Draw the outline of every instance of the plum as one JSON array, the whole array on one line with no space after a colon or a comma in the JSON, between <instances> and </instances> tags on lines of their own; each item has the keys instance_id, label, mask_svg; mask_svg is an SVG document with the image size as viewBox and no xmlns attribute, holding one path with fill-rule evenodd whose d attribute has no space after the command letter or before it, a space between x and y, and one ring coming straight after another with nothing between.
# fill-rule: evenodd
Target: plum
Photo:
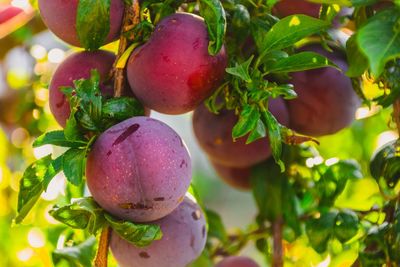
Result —
<instances>
[{"instance_id":1,"label":"plum","mask_svg":"<svg viewBox=\"0 0 400 267\"><path fill-rule=\"evenodd\" d=\"M88 157L86 169L86 174L88 187L96 202L110 213L119 218L139 222L146 222L159 219L167 215L175 209L183 199L191 181L191 159L184 143L175 131L161 121L146 117L134 117L115 125L104 132L96 141Z\"/></svg>"},{"instance_id":2,"label":"plum","mask_svg":"<svg viewBox=\"0 0 400 267\"><path fill-rule=\"evenodd\" d=\"M232 138L232 129L237 122L238 118L233 111L223 110L217 115L211 113L203 104L195 110L193 117L193 127L195 135L199 144L213 162L230 167L242 168L250 166L260 162L266 159L271 155L271 151L268 138L262 138L250 144L246 145L247 136L240 138L234 142ZM276 116L278 121L286 126L289 122L288 113L284 101L278 98L269 101L269 107L272 113Z\"/></svg>"},{"instance_id":3,"label":"plum","mask_svg":"<svg viewBox=\"0 0 400 267\"><path fill-rule=\"evenodd\" d=\"M307 1L303 0L281 0L275 4L273 8L273 13L280 17L284 17L296 14L302 14L317 18L319 17L320 7L321 9L321 4L311 3Z\"/></svg>"},{"instance_id":4,"label":"plum","mask_svg":"<svg viewBox=\"0 0 400 267\"><path fill-rule=\"evenodd\" d=\"M77 12L79 0L39 0L38 2L40 13L44 22L49 29L58 37L69 44L76 46L81 47L76 28ZM119 37L124 13L124 2L121 0L111 0L110 13L110 29L105 44L111 42Z\"/></svg>"},{"instance_id":5,"label":"plum","mask_svg":"<svg viewBox=\"0 0 400 267\"><path fill-rule=\"evenodd\" d=\"M114 232L112 234L110 245L112 252L120 267L132 267L136 266L145 267L184 267L200 256L205 246L207 233L206 232L206 222L201 208L189 198L185 197L184 201L169 215L159 220L151 223L160 225L163 235L161 240L154 241L150 246L143 248L139 248L127 242Z\"/></svg>"},{"instance_id":6,"label":"plum","mask_svg":"<svg viewBox=\"0 0 400 267\"><path fill-rule=\"evenodd\" d=\"M250 180L251 172L251 167L240 168L230 167L225 166L214 162L211 162L211 163L219 177L225 182L229 185L237 189L245 191L251 189L251 184Z\"/></svg>"},{"instance_id":7,"label":"plum","mask_svg":"<svg viewBox=\"0 0 400 267\"><path fill-rule=\"evenodd\" d=\"M259 267L259 266L256 262L251 259L247 257L239 256L231 256L227 257L218 263L215 267Z\"/></svg>"},{"instance_id":8,"label":"plum","mask_svg":"<svg viewBox=\"0 0 400 267\"><path fill-rule=\"evenodd\" d=\"M333 68L322 68L318 69L293 73L291 81L298 95L297 99L287 101L290 119L290 127L300 133L315 136L320 136L333 134L349 125L354 120L356 111L360 104L360 101L353 89L351 80L342 72ZM344 71L346 71L348 67L345 56L335 49L333 53L329 53L320 46L315 44L304 47L300 50L305 51L310 51L319 53L327 57Z\"/></svg>"},{"instance_id":9,"label":"plum","mask_svg":"<svg viewBox=\"0 0 400 267\"><path fill-rule=\"evenodd\" d=\"M137 98L146 106L161 113L172 114L181 114L193 110L218 87L224 76L227 59L224 47L216 56L209 55L208 50L209 39L206 26L202 18L193 14L183 13L176 13L165 18L157 25L153 34L148 42L134 51L130 57L127 66L127 75L130 86Z\"/></svg>"},{"instance_id":10,"label":"plum","mask_svg":"<svg viewBox=\"0 0 400 267\"><path fill-rule=\"evenodd\" d=\"M66 121L70 114L70 109L68 101L65 95L61 92L60 87L67 86L73 86L73 81L84 78L85 79L89 78L92 69L95 69L99 72L102 84L101 88L104 95L112 95L113 88L111 84L106 83L116 57L113 53L100 50L91 52L88 51L75 53L70 56L59 65L53 76L49 86L49 100L52 113L59 124L63 127L65 127Z\"/></svg>"}]
</instances>

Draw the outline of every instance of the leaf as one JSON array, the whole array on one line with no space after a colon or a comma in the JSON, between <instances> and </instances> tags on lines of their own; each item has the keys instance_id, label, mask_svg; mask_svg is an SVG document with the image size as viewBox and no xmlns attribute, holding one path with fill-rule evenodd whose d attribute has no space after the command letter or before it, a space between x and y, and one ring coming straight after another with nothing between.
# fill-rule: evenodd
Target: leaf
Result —
<instances>
[{"instance_id":1,"label":"leaf","mask_svg":"<svg viewBox=\"0 0 400 267\"><path fill-rule=\"evenodd\" d=\"M52 259L55 266L64 261L66 261L70 267L92 267L92 262L95 256L95 251L96 239L95 237L91 237L83 242L75 246L70 247L66 247L59 249L54 250L52 253Z\"/></svg>"},{"instance_id":2,"label":"leaf","mask_svg":"<svg viewBox=\"0 0 400 267\"><path fill-rule=\"evenodd\" d=\"M133 44L129 46L121 56L120 58L119 56L116 66L116 68L123 69L125 68L128 60L133 51L140 43L133 43Z\"/></svg>"},{"instance_id":3,"label":"leaf","mask_svg":"<svg viewBox=\"0 0 400 267\"><path fill-rule=\"evenodd\" d=\"M302 52L283 58L268 67L268 72L273 73L291 72L295 72L313 69L327 67L332 67L339 68L335 64L330 61L325 57L319 54L312 52Z\"/></svg>"},{"instance_id":4,"label":"leaf","mask_svg":"<svg viewBox=\"0 0 400 267\"><path fill-rule=\"evenodd\" d=\"M200 0L199 5L200 3L200 15L204 18L207 25L209 36L210 38L208 50L210 55L216 55L221 49L223 45L225 36L226 28L226 16L224 8L219 0Z\"/></svg>"},{"instance_id":5,"label":"leaf","mask_svg":"<svg viewBox=\"0 0 400 267\"><path fill-rule=\"evenodd\" d=\"M335 237L341 242L343 243L349 240L355 236L358 232L358 223L359 223L357 215L353 212L349 210L347 210L339 213L336 218L334 230Z\"/></svg>"},{"instance_id":6,"label":"leaf","mask_svg":"<svg viewBox=\"0 0 400 267\"><path fill-rule=\"evenodd\" d=\"M162 239L162 233L159 225L153 224L138 224L131 222L118 220L108 214L104 214L106 219L114 231L124 239L137 247L145 247L150 245L153 241Z\"/></svg>"},{"instance_id":7,"label":"leaf","mask_svg":"<svg viewBox=\"0 0 400 267\"><path fill-rule=\"evenodd\" d=\"M272 154L276 162L280 167L282 172L283 171L285 170L285 166L280 158L282 153L282 145L281 126L274 116L272 114L270 111L265 111L261 112L261 117L264 124L268 130L268 135L270 143Z\"/></svg>"},{"instance_id":8,"label":"leaf","mask_svg":"<svg viewBox=\"0 0 400 267\"><path fill-rule=\"evenodd\" d=\"M72 204L61 207L55 206L49 211L50 215L55 219L66 225L75 229L87 229L90 234L95 234L101 229L105 226L106 222L103 209L97 205L97 203L91 197L87 197L74 200Z\"/></svg>"},{"instance_id":9,"label":"leaf","mask_svg":"<svg viewBox=\"0 0 400 267\"><path fill-rule=\"evenodd\" d=\"M211 210L205 209L208 226L208 238L216 238L225 244L228 242L228 235L226 231L226 229L223 223L222 219L219 214Z\"/></svg>"},{"instance_id":10,"label":"leaf","mask_svg":"<svg viewBox=\"0 0 400 267\"><path fill-rule=\"evenodd\" d=\"M261 119L259 119L256 126L250 133L247 140L246 139L246 144L249 144L261 138L263 138L267 136L265 127Z\"/></svg>"},{"instance_id":11,"label":"leaf","mask_svg":"<svg viewBox=\"0 0 400 267\"><path fill-rule=\"evenodd\" d=\"M54 167L51 155L50 155L38 160L30 165L25 171L20 181L20 188L18 196L17 215L13 222L17 224L21 223L26 216L40 197L45 188L50 181L60 170ZM53 166L53 167L54 168L49 168L49 166Z\"/></svg>"},{"instance_id":12,"label":"leaf","mask_svg":"<svg viewBox=\"0 0 400 267\"><path fill-rule=\"evenodd\" d=\"M62 163L63 159L63 155L60 156L54 160L52 160L48 166L46 173L44 176L43 181L43 186L45 191L46 191L49 184L54 177L63 170L63 165Z\"/></svg>"},{"instance_id":13,"label":"leaf","mask_svg":"<svg viewBox=\"0 0 400 267\"><path fill-rule=\"evenodd\" d=\"M63 170L66 177L68 181L77 186L81 184L82 182L85 170L86 160L86 155L87 151L84 149L70 149L64 154L63 159Z\"/></svg>"},{"instance_id":14,"label":"leaf","mask_svg":"<svg viewBox=\"0 0 400 267\"><path fill-rule=\"evenodd\" d=\"M391 8L378 13L370 19L368 21L357 33L357 42L360 49L368 59L371 67L372 74L376 77L380 76L387 62L395 58L400 56L400 8Z\"/></svg>"},{"instance_id":15,"label":"leaf","mask_svg":"<svg viewBox=\"0 0 400 267\"><path fill-rule=\"evenodd\" d=\"M357 36L355 33L354 35L350 37L346 43L346 50L347 58L349 63L349 67L346 73L347 76L352 77L358 77L362 75L368 68L369 66L368 60L360 50L360 49L357 43Z\"/></svg>"},{"instance_id":16,"label":"leaf","mask_svg":"<svg viewBox=\"0 0 400 267\"><path fill-rule=\"evenodd\" d=\"M278 50L286 48L293 45L297 42L306 37L316 33L320 32L329 28L330 24L327 22L304 15L298 15L300 14L286 17L281 20L274 25L265 37L264 45L262 50L264 54L272 50Z\"/></svg>"},{"instance_id":17,"label":"leaf","mask_svg":"<svg viewBox=\"0 0 400 267\"><path fill-rule=\"evenodd\" d=\"M48 144L62 147L66 147L77 148L86 146L86 142L81 141L77 140L78 141L73 141L67 140L65 136L64 131L52 131L44 134L40 136L34 141L33 146L34 147L39 147L44 145L48 145Z\"/></svg>"},{"instance_id":18,"label":"leaf","mask_svg":"<svg viewBox=\"0 0 400 267\"><path fill-rule=\"evenodd\" d=\"M85 49L90 50L95 50L102 46L105 42L107 37L110 30L110 4L111 0L79 0L78 4L76 22L76 28L78 36L80 43Z\"/></svg>"},{"instance_id":19,"label":"leaf","mask_svg":"<svg viewBox=\"0 0 400 267\"><path fill-rule=\"evenodd\" d=\"M129 97L121 97L117 98L112 98L107 100L104 104L102 110L103 114L102 116L112 120L116 122L120 122L135 116L144 116L144 109L141 103L137 99Z\"/></svg>"},{"instance_id":20,"label":"leaf","mask_svg":"<svg viewBox=\"0 0 400 267\"><path fill-rule=\"evenodd\" d=\"M188 265L188 267L210 267L214 266L211 260L211 258L207 249L204 249L201 255L193 262Z\"/></svg>"},{"instance_id":21,"label":"leaf","mask_svg":"<svg viewBox=\"0 0 400 267\"><path fill-rule=\"evenodd\" d=\"M253 56L251 56L248 60L242 63L235 63L235 67L227 68L226 71L228 73L235 76L240 78L244 81L248 83L249 83L252 81L251 77L249 73L249 68L251 63L253 59Z\"/></svg>"},{"instance_id":22,"label":"leaf","mask_svg":"<svg viewBox=\"0 0 400 267\"><path fill-rule=\"evenodd\" d=\"M254 105L245 105L239 117L239 119L235 126L233 127L232 131L232 135L233 139L236 139L244 136L256 128L259 120L260 118L260 114L257 107Z\"/></svg>"},{"instance_id":23,"label":"leaf","mask_svg":"<svg viewBox=\"0 0 400 267\"><path fill-rule=\"evenodd\" d=\"M320 218L310 220L306 221L306 233L308 237L310 243L313 248L319 253L323 253L327 248L327 244L332 235L333 230L337 214L338 213L332 212L329 213L321 214Z\"/></svg>"},{"instance_id":24,"label":"leaf","mask_svg":"<svg viewBox=\"0 0 400 267\"><path fill-rule=\"evenodd\" d=\"M376 151L372 157L370 164L370 171L372 176L378 181L383 176L387 183L390 187L394 187L400 179L400 157L399 153L400 145L399 139L394 141L390 142L385 145Z\"/></svg>"}]
</instances>

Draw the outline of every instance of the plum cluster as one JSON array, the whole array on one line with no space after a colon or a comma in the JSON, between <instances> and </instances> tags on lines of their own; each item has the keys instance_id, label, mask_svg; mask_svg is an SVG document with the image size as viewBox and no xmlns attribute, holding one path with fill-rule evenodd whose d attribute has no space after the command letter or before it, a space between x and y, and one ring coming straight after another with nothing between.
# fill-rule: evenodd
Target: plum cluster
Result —
<instances>
[{"instance_id":1,"label":"plum cluster","mask_svg":"<svg viewBox=\"0 0 400 267\"><path fill-rule=\"evenodd\" d=\"M145 248L136 247L113 231L111 240L111 249L120 266L165 267L184 267L197 258L205 247L207 232L205 218L201 209L186 193L191 181L192 171L190 155L181 137L171 128L162 122L146 116L138 116L123 121L106 130L97 138L88 155L86 166L87 185L95 201L107 212L119 219L135 222L159 225L164 237ZM223 79L227 62L227 58L224 47L215 57L208 54L209 38L205 22L201 17L186 13L177 13L166 17L158 23L150 39L132 53L126 66L127 80L124 90L126 96L137 97L146 108L169 114L181 114L195 109L199 104L213 93ZM50 108L60 126L65 127L71 112L68 99L63 92L63 87L73 87L76 80L89 78L93 69L98 71L100 78L100 87L103 97L112 97L114 92L112 71L116 60L116 54L103 50L77 52L72 54L58 66L49 84ZM79 1L49 0L39 0L39 8L44 21L50 30L62 40L74 46L81 46L77 31L76 19ZM110 28L105 44L120 38L124 10L124 0L112 0L110 8Z\"/></svg>"}]
</instances>

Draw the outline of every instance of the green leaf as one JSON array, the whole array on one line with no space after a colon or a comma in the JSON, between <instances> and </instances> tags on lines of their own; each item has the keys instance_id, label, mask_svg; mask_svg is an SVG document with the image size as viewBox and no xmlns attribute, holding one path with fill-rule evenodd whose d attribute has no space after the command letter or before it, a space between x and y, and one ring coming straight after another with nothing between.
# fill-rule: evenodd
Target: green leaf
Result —
<instances>
[{"instance_id":1,"label":"green leaf","mask_svg":"<svg viewBox=\"0 0 400 267\"><path fill-rule=\"evenodd\" d=\"M228 242L228 235L226 231L226 229L223 223L222 219L219 214L211 210L206 209L205 211L208 225L208 238L216 238L225 244Z\"/></svg>"},{"instance_id":2,"label":"green leaf","mask_svg":"<svg viewBox=\"0 0 400 267\"><path fill-rule=\"evenodd\" d=\"M346 73L347 76L352 77L358 77L360 76L368 69L369 65L368 60L360 50L360 49L357 43L357 35L355 34L349 38L346 44L346 50L347 58L349 63L349 67Z\"/></svg>"},{"instance_id":3,"label":"green leaf","mask_svg":"<svg viewBox=\"0 0 400 267\"><path fill-rule=\"evenodd\" d=\"M98 231L104 227L106 223L104 216L104 212L102 208L98 206L96 202L91 197L76 199L72 204L65 206L61 207L55 206L49 211L50 215L55 219L66 225L75 229L87 229L90 233L95 235Z\"/></svg>"},{"instance_id":4,"label":"green leaf","mask_svg":"<svg viewBox=\"0 0 400 267\"><path fill-rule=\"evenodd\" d=\"M70 149L64 154L63 159L63 170L66 177L68 181L77 186L81 184L82 182L85 170L86 161L86 157L87 151L84 149Z\"/></svg>"},{"instance_id":5,"label":"green leaf","mask_svg":"<svg viewBox=\"0 0 400 267\"><path fill-rule=\"evenodd\" d=\"M367 24L362 27L357 34L357 42L360 49L368 59L371 67L372 74L376 77L380 76L387 62L400 56L400 8L391 8L378 13L370 19L368 20Z\"/></svg>"},{"instance_id":6,"label":"green leaf","mask_svg":"<svg viewBox=\"0 0 400 267\"><path fill-rule=\"evenodd\" d=\"M204 249L201 255L193 262L188 265L188 267L210 267L214 266L211 260L211 258L207 249Z\"/></svg>"},{"instance_id":7,"label":"green leaf","mask_svg":"<svg viewBox=\"0 0 400 267\"><path fill-rule=\"evenodd\" d=\"M387 183L390 187L395 187L398 181L400 181L400 157L399 153L400 145L399 139L394 141L390 142L385 145L376 151L372 157L370 164L370 171L372 176L378 181L383 176Z\"/></svg>"},{"instance_id":8,"label":"green leaf","mask_svg":"<svg viewBox=\"0 0 400 267\"><path fill-rule=\"evenodd\" d=\"M265 127L261 119L259 119L256 126L250 133L247 140L246 139L246 144L249 144L261 138L263 138L267 136Z\"/></svg>"},{"instance_id":9,"label":"green leaf","mask_svg":"<svg viewBox=\"0 0 400 267\"><path fill-rule=\"evenodd\" d=\"M200 0L199 5L200 3L200 15L204 18L207 25L209 36L210 38L208 50L210 55L216 55L221 49L223 45L225 36L226 28L226 16L224 8L219 0Z\"/></svg>"},{"instance_id":10,"label":"green leaf","mask_svg":"<svg viewBox=\"0 0 400 267\"><path fill-rule=\"evenodd\" d=\"M312 52L302 52L283 58L268 67L268 72L273 73L291 72L295 72L313 69L327 67L338 67L334 64L325 57L319 54Z\"/></svg>"},{"instance_id":11,"label":"green leaf","mask_svg":"<svg viewBox=\"0 0 400 267\"><path fill-rule=\"evenodd\" d=\"M276 162L280 167L282 172L286 169L281 159L282 149L282 144L281 127L279 123L270 111L266 111L261 112L261 117L264 124L268 130L268 135L272 152L272 154Z\"/></svg>"},{"instance_id":12,"label":"green leaf","mask_svg":"<svg viewBox=\"0 0 400 267\"><path fill-rule=\"evenodd\" d=\"M63 165L62 163L63 159L63 155L60 156L54 160L52 160L48 166L46 173L44 176L43 181L43 186L45 191L46 191L49 184L54 177L63 170Z\"/></svg>"},{"instance_id":13,"label":"green leaf","mask_svg":"<svg viewBox=\"0 0 400 267\"><path fill-rule=\"evenodd\" d=\"M138 247L145 247L150 245L153 241L162 239L162 233L159 225L153 224L138 224L131 222L118 220L108 214L104 214L106 219L114 231L120 235L124 239L129 242Z\"/></svg>"},{"instance_id":14,"label":"green leaf","mask_svg":"<svg viewBox=\"0 0 400 267\"><path fill-rule=\"evenodd\" d=\"M75 246L58 249L52 252L52 259L55 266L57 266L64 261L71 267L89 267L93 266L92 262L95 256L95 251L96 239L95 237L91 237L83 242Z\"/></svg>"},{"instance_id":15,"label":"green leaf","mask_svg":"<svg viewBox=\"0 0 400 267\"><path fill-rule=\"evenodd\" d=\"M104 104L102 109L103 117L114 120L116 122L120 122L135 116L144 116L144 109L141 103L137 99L128 97L121 97L119 98L112 98L107 100Z\"/></svg>"},{"instance_id":16,"label":"green leaf","mask_svg":"<svg viewBox=\"0 0 400 267\"><path fill-rule=\"evenodd\" d=\"M76 21L76 28L78 36L80 43L85 49L90 50L95 50L102 46L105 42L107 37L110 30L110 4L111 0L79 0L78 5Z\"/></svg>"},{"instance_id":17,"label":"green leaf","mask_svg":"<svg viewBox=\"0 0 400 267\"><path fill-rule=\"evenodd\" d=\"M242 63L235 63L235 67L228 68L227 67L226 72L239 78L248 83L249 83L252 81L251 77L249 73L249 69L251 62L252 64L253 56L251 56L248 60Z\"/></svg>"},{"instance_id":18,"label":"green leaf","mask_svg":"<svg viewBox=\"0 0 400 267\"><path fill-rule=\"evenodd\" d=\"M322 214L319 218L306 221L306 233L308 237L310 243L313 248L319 253L323 253L327 248L327 244L332 235L333 229L335 225L335 221L336 219L337 213L333 212L329 212L331 213Z\"/></svg>"},{"instance_id":19,"label":"green leaf","mask_svg":"<svg viewBox=\"0 0 400 267\"><path fill-rule=\"evenodd\" d=\"M18 196L17 215L13 222L17 224L21 223L26 216L40 197L45 188L50 181L60 170L57 164L53 165L54 163L50 155L38 160L30 165L25 171L20 181L20 188Z\"/></svg>"},{"instance_id":20,"label":"green leaf","mask_svg":"<svg viewBox=\"0 0 400 267\"><path fill-rule=\"evenodd\" d=\"M36 139L33 144L33 147L39 147L45 145L49 145L47 144L63 147L77 148L86 146L86 142L81 141L77 140L78 141L73 141L67 140L65 136L64 131L52 131L43 134Z\"/></svg>"},{"instance_id":21,"label":"green leaf","mask_svg":"<svg viewBox=\"0 0 400 267\"><path fill-rule=\"evenodd\" d=\"M313 34L318 33L325 30L329 28L330 23L304 15L293 15L284 18L275 24L267 34L265 40L263 50L263 54L264 54L272 50L278 50L286 48L293 45L297 42L304 38Z\"/></svg>"},{"instance_id":22,"label":"green leaf","mask_svg":"<svg viewBox=\"0 0 400 267\"><path fill-rule=\"evenodd\" d=\"M335 237L341 242L343 243L349 240L355 236L358 232L358 223L359 223L357 215L353 212L349 210L341 212L337 215L334 230Z\"/></svg>"},{"instance_id":23,"label":"green leaf","mask_svg":"<svg viewBox=\"0 0 400 267\"><path fill-rule=\"evenodd\" d=\"M256 128L259 120L260 118L260 114L257 107L253 105L245 105L239 117L239 119L232 131L232 135L233 139L236 139L244 136Z\"/></svg>"}]
</instances>

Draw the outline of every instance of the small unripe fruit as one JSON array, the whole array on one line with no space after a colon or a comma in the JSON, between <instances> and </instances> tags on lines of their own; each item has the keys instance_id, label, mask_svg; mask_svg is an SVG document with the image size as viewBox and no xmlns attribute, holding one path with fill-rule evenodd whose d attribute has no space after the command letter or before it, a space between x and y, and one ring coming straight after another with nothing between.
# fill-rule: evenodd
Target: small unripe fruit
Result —
<instances>
[{"instance_id":1,"label":"small unripe fruit","mask_svg":"<svg viewBox=\"0 0 400 267\"><path fill-rule=\"evenodd\" d=\"M215 56L209 55L208 50L209 39L207 29L203 19L196 15L185 13L176 13L165 18L157 25L153 34L148 42L134 51L128 62L127 73L129 83L135 95L145 106L162 113L171 114L179 114L191 111L196 107L218 87L224 76L227 59L224 48Z\"/></svg>"},{"instance_id":2,"label":"small unripe fruit","mask_svg":"<svg viewBox=\"0 0 400 267\"><path fill-rule=\"evenodd\" d=\"M160 225L163 235L161 240L154 241L150 246L143 248L138 248L124 240L113 231L110 246L112 252L118 263L122 267L185 267L200 256L205 246L207 236L205 219L203 213L198 205L186 196L184 201L169 215L159 220L151 223Z\"/></svg>"},{"instance_id":3,"label":"small unripe fruit","mask_svg":"<svg viewBox=\"0 0 400 267\"><path fill-rule=\"evenodd\" d=\"M189 154L182 140L174 130L162 122L148 117L135 117L115 125L104 132L96 141L88 157L86 168L87 184L96 202L104 209L118 218L124 219L136 222L147 222L159 219L171 213L183 199L191 181L191 162Z\"/></svg>"}]
</instances>

